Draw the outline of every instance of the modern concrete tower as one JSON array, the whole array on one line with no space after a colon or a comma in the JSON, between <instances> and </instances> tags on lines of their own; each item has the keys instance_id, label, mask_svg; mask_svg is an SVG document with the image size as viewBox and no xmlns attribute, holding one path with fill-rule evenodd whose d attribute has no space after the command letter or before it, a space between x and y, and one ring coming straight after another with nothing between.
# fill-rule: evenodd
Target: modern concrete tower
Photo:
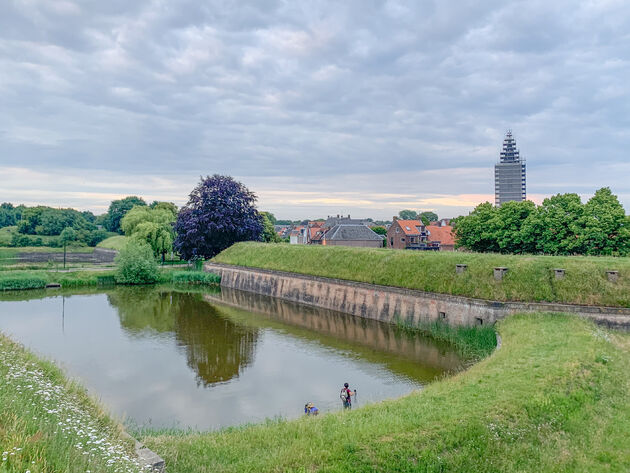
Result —
<instances>
[{"instance_id":1,"label":"modern concrete tower","mask_svg":"<svg viewBox=\"0 0 630 473\"><path fill-rule=\"evenodd\" d=\"M512 201L522 201L526 200L526 169L525 160L521 158L511 131L509 129L505 137L502 150L500 154L500 161L495 166L495 205L498 206L505 202Z\"/></svg>"}]
</instances>

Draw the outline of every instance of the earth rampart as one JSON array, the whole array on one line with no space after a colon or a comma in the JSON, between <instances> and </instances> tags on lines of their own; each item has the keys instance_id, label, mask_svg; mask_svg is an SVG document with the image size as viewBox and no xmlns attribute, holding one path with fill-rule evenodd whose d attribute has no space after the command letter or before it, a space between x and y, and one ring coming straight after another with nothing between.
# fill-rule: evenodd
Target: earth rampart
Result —
<instances>
[{"instance_id":1,"label":"earth rampart","mask_svg":"<svg viewBox=\"0 0 630 473\"><path fill-rule=\"evenodd\" d=\"M351 314L357 316L389 322L400 321L411 324L420 324L440 320L454 326L466 326L492 324L498 320L515 313L530 312L553 312L572 313L589 318L600 324L616 327L630 327L630 309L624 308L551 303L545 302L499 302L385 286L285 272L212 263L206 263L203 269L220 275L222 286L256 293Z\"/></svg>"}]
</instances>

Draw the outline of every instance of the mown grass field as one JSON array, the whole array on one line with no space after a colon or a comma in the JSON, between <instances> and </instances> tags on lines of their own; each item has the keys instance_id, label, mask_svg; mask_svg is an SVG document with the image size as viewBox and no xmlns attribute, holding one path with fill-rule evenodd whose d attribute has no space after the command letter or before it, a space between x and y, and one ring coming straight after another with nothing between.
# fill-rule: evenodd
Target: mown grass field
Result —
<instances>
[{"instance_id":1,"label":"mown grass field","mask_svg":"<svg viewBox=\"0 0 630 473\"><path fill-rule=\"evenodd\" d=\"M77 472L138 472L143 471L135 460L131 443L121 436L122 429L105 414L98 404L91 399L83 388L67 381L59 369L51 363L41 360L4 336L0 334L0 448L0 471L4 473Z\"/></svg>"},{"instance_id":2,"label":"mown grass field","mask_svg":"<svg viewBox=\"0 0 630 473\"><path fill-rule=\"evenodd\" d=\"M212 433L166 432L144 433L144 441L164 457L170 472L451 472L630 472L630 371L630 335L608 331L576 317L559 315L530 314L511 317L499 323L498 328L503 340L502 348L467 371L430 385L424 390L396 400L379 403L349 412L334 413L291 421L270 421L265 424L234 428Z\"/></svg>"},{"instance_id":3,"label":"mown grass field","mask_svg":"<svg viewBox=\"0 0 630 473\"><path fill-rule=\"evenodd\" d=\"M579 304L630 307L630 258L598 257L578 257L530 256L449 252L427 252L399 250L256 243L247 242L236 244L214 257L213 262L277 270L434 292L503 301L544 301ZM502 282L494 281L493 267L508 267L509 271ZM615 283L609 282L606 275L607 270L619 270L619 280ZM564 280L555 280L553 268L566 269ZM468 270L463 274L455 274L455 264L468 264Z\"/></svg>"}]
</instances>

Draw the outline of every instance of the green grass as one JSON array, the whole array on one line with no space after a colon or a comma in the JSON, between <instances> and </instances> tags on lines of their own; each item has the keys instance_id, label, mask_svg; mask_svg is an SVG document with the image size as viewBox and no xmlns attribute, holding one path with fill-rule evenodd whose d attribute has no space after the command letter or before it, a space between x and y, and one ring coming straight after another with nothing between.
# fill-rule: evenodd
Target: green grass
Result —
<instances>
[{"instance_id":1,"label":"green grass","mask_svg":"<svg viewBox=\"0 0 630 473\"><path fill-rule=\"evenodd\" d=\"M77 472L89 471L93 473L114 471L113 467L119 467L121 472L140 471L140 467L127 459L133 454L129 440L123 440L120 426L107 417L99 406L89 397L84 389L66 380L60 370L53 364L39 359L12 341L0 334L0 413L0 471L4 473ZM114 461L113 465L107 463L110 458Z\"/></svg>"},{"instance_id":2,"label":"green grass","mask_svg":"<svg viewBox=\"0 0 630 473\"><path fill-rule=\"evenodd\" d=\"M201 271L175 271L171 273L172 275L172 282L175 283L199 284L206 285L215 285L220 283L220 276L214 274Z\"/></svg>"},{"instance_id":3,"label":"green grass","mask_svg":"<svg viewBox=\"0 0 630 473\"><path fill-rule=\"evenodd\" d=\"M114 249L120 251L126 242L128 237L121 235L116 235L118 236L113 236L106 239L98 243L97 247L110 249Z\"/></svg>"},{"instance_id":4,"label":"green grass","mask_svg":"<svg viewBox=\"0 0 630 473\"><path fill-rule=\"evenodd\" d=\"M473 326L469 327L463 326L451 326L441 321L437 321L412 325L399 319L396 324L405 331L419 332L436 340L447 342L456 348L457 352L463 357L470 360L479 360L484 358L490 354L495 349L497 344L496 333L494 326Z\"/></svg>"},{"instance_id":5,"label":"green grass","mask_svg":"<svg viewBox=\"0 0 630 473\"><path fill-rule=\"evenodd\" d=\"M449 252L428 252L382 249L274 244L248 242L235 244L215 257L213 262L277 270L448 294L500 301L545 301L565 303L630 307L630 258L529 256ZM494 281L493 268L499 266L509 267L509 271L502 282ZM614 283L607 281L606 270L619 270L619 281ZM555 280L553 268L564 268L567 274L563 280ZM468 264L468 270L463 274L455 274L455 264Z\"/></svg>"},{"instance_id":6,"label":"green grass","mask_svg":"<svg viewBox=\"0 0 630 473\"><path fill-rule=\"evenodd\" d=\"M7 227L0 228L0 246L8 246L11 244L13 235L19 234L17 230L17 226L9 226ZM28 235L29 237L34 238L40 238L43 245L49 244L52 241L57 241L59 236L41 235ZM33 248L39 248L38 246Z\"/></svg>"},{"instance_id":7,"label":"green grass","mask_svg":"<svg viewBox=\"0 0 630 473\"><path fill-rule=\"evenodd\" d=\"M11 272L7 273L0 273L0 291L15 290L44 288L49 280L45 277L25 273L18 273Z\"/></svg>"},{"instance_id":8,"label":"green grass","mask_svg":"<svg viewBox=\"0 0 630 473\"><path fill-rule=\"evenodd\" d=\"M509 317L497 325L504 342L501 349L465 372L429 385L424 391L355 410L290 421L275 421L210 433L166 431L144 434L146 444L165 458L169 472L428 472L601 472L630 470L630 376L627 368L630 363L630 335L610 332L577 317L558 315L532 314Z\"/></svg>"},{"instance_id":9,"label":"green grass","mask_svg":"<svg viewBox=\"0 0 630 473\"><path fill-rule=\"evenodd\" d=\"M39 268L32 270L24 270L18 269L10 271L0 271L0 291L43 288L47 283L57 283L66 288L89 287L115 284L114 280L115 268L104 270L79 270L66 272L45 270ZM160 268L157 283L164 284L175 283L179 284L184 283L188 284L215 285L220 282L220 276L200 271L182 271L169 266Z\"/></svg>"}]
</instances>

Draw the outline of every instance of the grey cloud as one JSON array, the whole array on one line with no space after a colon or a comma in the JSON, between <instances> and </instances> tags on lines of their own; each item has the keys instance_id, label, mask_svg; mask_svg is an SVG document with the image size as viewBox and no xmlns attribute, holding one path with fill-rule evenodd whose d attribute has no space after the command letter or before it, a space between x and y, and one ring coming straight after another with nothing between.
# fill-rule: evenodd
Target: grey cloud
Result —
<instances>
[{"instance_id":1,"label":"grey cloud","mask_svg":"<svg viewBox=\"0 0 630 473\"><path fill-rule=\"evenodd\" d=\"M49 170L97 171L168 176L174 170L192 176L219 171L251 179L274 178L293 186L322 188L332 175L341 177L362 174L366 187L346 179L347 190L361 192L381 184L392 173L420 173L411 187L431 188L425 171L453 169L448 193L492 193L491 166L496 161L504 130L512 127L530 169L529 192L571 191L580 184L559 171L567 166L591 168L601 162L612 166L627 160L630 114L628 97L630 9L621 2L425 2L365 1L336 2L124 1L11 1L0 16L0 122L0 166L20 166ZM456 169L489 169L487 185L468 180ZM630 194L630 186L609 175L619 194ZM386 186L401 186L399 181L385 181ZM598 180L607 182L598 170Z\"/></svg>"}]
</instances>

